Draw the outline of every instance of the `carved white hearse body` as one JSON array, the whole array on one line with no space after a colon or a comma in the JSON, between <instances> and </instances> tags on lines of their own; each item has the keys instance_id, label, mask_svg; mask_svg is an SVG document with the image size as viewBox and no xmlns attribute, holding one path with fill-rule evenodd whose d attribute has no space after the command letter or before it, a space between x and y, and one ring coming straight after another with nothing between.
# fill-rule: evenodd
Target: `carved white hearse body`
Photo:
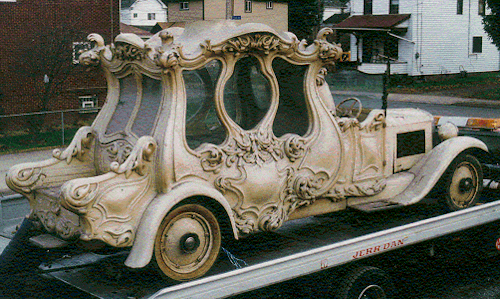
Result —
<instances>
[{"instance_id":1,"label":"carved white hearse body","mask_svg":"<svg viewBox=\"0 0 500 299\"><path fill-rule=\"evenodd\" d=\"M466 137L452 137L433 147L433 117L425 111L414 109L362 109L358 100L348 99L336 106L325 80L326 68L340 58L342 50L324 39L329 29L322 30L312 45L301 42L291 33L278 33L265 25L255 24L236 25L231 23L195 24L182 28L173 28L161 32L145 42L135 35L120 34L112 45L106 47L100 35L89 35L96 47L80 56L81 63L103 67L108 83L108 98L91 127L82 127L64 151L55 150L52 158L44 161L17 165L10 169L6 179L9 186L29 199L31 207L30 218L39 222L45 230L64 239L99 240L115 247L132 247L126 263L129 267L145 267L152 259L165 275L176 280L193 279L206 273L218 257L222 236L237 239L255 232L276 230L287 220L337 211L350 207L368 211L408 205L421 201L440 181L444 185L445 201L451 209L465 208L473 203L481 189L482 169L474 155L488 150L481 141Z\"/></svg>"}]
</instances>

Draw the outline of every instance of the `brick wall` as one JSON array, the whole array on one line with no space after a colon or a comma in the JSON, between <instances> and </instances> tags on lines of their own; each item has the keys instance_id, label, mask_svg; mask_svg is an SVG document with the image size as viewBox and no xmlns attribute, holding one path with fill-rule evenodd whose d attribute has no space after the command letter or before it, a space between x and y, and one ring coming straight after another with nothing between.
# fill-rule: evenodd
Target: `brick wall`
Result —
<instances>
[{"instance_id":1,"label":"brick wall","mask_svg":"<svg viewBox=\"0 0 500 299\"><path fill-rule=\"evenodd\" d=\"M189 10L180 10L180 6L178 2L172 2L168 3L168 18L167 16L169 22L189 22L203 20L203 1L189 1Z\"/></svg>"},{"instance_id":2,"label":"brick wall","mask_svg":"<svg viewBox=\"0 0 500 299\"><path fill-rule=\"evenodd\" d=\"M36 72L38 61L28 54L35 53L37 48L41 47L40 43L41 37L54 28L62 27L68 32L76 28L78 32L70 37L76 42L85 41L88 34L93 32L101 34L108 45L119 32L119 0L18 0L14 2L0 2L0 42L1 46L0 61L0 114L13 114L37 111L40 106L40 92L44 89L43 70ZM79 108L79 95L98 94L102 105L105 97L106 83L102 72L98 70L88 71L79 66L71 66L75 68L64 84L58 87L60 94L51 99L48 106L48 110L71 109ZM64 51L72 51L72 43L69 39L65 44ZM61 64L72 65L71 59ZM51 58L47 57L39 57L40 61Z\"/></svg>"}]
</instances>

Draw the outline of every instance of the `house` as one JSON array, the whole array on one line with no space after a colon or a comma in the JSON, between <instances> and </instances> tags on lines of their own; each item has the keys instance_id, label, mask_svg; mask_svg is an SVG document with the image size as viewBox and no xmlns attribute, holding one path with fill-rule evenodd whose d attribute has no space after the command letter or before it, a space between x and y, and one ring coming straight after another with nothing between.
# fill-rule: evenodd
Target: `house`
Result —
<instances>
[{"instance_id":1,"label":"house","mask_svg":"<svg viewBox=\"0 0 500 299\"><path fill-rule=\"evenodd\" d=\"M323 0L323 4L324 8L323 13L323 21L325 21L334 15L337 15L346 13L349 9L349 1L335 0Z\"/></svg>"},{"instance_id":2,"label":"house","mask_svg":"<svg viewBox=\"0 0 500 299\"><path fill-rule=\"evenodd\" d=\"M191 22L203 20L207 21L231 19L238 23L264 23L277 30L284 31L288 31L288 5L286 1L270 1L248 0L193 0L189 1L165 0L168 4L168 18L169 22Z\"/></svg>"},{"instance_id":3,"label":"house","mask_svg":"<svg viewBox=\"0 0 500 299\"><path fill-rule=\"evenodd\" d=\"M0 36L2 36L2 55L0 55L0 114L8 115L33 112L43 110L79 109L84 104L103 102L106 94L106 84L103 73L99 71L88 73L75 63L75 55L81 50L90 46L86 38L90 33L99 32L107 43L111 42L119 32L119 0L96 0L92 1L70 0L0 0ZM9 122L16 125L23 122L25 118L5 118L0 121L5 128ZM61 123L60 114L51 114L56 119ZM69 116L65 121L71 122Z\"/></svg>"},{"instance_id":4,"label":"house","mask_svg":"<svg viewBox=\"0 0 500 299\"><path fill-rule=\"evenodd\" d=\"M151 28L158 22L167 22L167 5L160 0L122 0L120 14L122 24L123 23L129 25Z\"/></svg>"},{"instance_id":5,"label":"house","mask_svg":"<svg viewBox=\"0 0 500 299\"><path fill-rule=\"evenodd\" d=\"M359 70L368 73L381 73L386 71L387 60L389 60L391 73L413 76L498 71L500 66L500 57L498 49L492 44L482 25L482 19L483 15L490 13L485 4L485 0L442 0L438 1L426 0L351 0L351 16L332 27L339 32L351 33L351 59L359 63Z\"/></svg>"}]
</instances>

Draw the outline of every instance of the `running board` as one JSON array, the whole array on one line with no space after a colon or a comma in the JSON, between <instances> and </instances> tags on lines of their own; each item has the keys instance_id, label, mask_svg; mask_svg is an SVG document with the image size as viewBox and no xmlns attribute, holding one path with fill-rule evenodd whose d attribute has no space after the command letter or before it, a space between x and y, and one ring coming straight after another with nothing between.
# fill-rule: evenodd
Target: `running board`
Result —
<instances>
[{"instance_id":1,"label":"running board","mask_svg":"<svg viewBox=\"0 0 500 299\"><path fill-rule=\"evenodd\" d=\"M396 202L386 201L375 201L377 202L364 203L360 204L350 205L349 207L360 211L370 213L368 212L373 212L392 209L405 206Z\"/></svg>"}]
</instances>

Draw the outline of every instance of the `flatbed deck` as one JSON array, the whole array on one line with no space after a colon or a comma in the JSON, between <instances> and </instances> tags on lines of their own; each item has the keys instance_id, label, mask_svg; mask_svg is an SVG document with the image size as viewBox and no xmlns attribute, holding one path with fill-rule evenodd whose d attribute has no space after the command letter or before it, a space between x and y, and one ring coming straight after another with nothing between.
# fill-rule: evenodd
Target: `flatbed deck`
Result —
<instances>
[{"instance_id":1,"label":"flatbed deck","mask_svg":"<svg viewBox=\"0 0 500 299\"><path fill-rule=\"evenodd\" d=\"M463 230L495 221L500 220L500 200L496 197L483 198L479 205L469 209L443 215L437 203L430 199L411 207L370 214L347 211L319 217L312 217L291 221L275 232L258 234L245 239L245 242L236 242L224 247L237 259L235 264L239 264L240 270L232 263L226 254L222 251L217 265L204 278L184 283L169 283L163 280L151 269L132 270L122 265L127 252L108 257L89 254L56 261L43 267L47 274L87 292L99 298L224 298L351 262ZM82 259L90 261L90 265L79 267Z\"/></svg>"}]
</instances>

